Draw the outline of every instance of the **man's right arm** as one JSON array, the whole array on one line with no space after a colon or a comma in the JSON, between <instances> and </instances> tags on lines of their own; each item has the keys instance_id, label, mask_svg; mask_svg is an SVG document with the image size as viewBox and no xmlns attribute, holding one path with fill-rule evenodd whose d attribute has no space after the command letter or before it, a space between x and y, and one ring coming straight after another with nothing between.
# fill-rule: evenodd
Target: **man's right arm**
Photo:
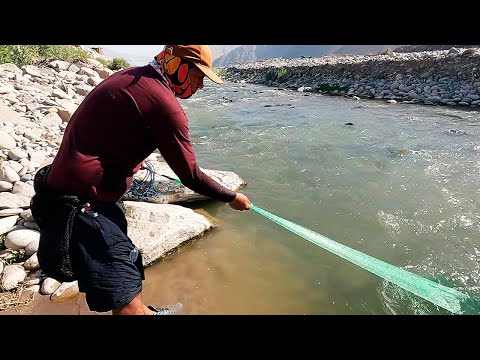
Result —
<instances>
[{"instance_id":1,"label":"man's right arm","mask_svg":"<svg viewBox=\"0 0 480 360\"><path fill-rule=\"evenodd\" d=\"M245 195L231 190L223 186L208 176L199 168L196 158L189 136L188 121L183 111L179 110L166 116L161 116L154 121L150 121L148 125L155 140L158 148L162 156L170 167L175 173L186 187L202 195L213 198L229 204L233 209L240 210L245 210L249 208L249 202Z\"/></svg>"}]
</instances>

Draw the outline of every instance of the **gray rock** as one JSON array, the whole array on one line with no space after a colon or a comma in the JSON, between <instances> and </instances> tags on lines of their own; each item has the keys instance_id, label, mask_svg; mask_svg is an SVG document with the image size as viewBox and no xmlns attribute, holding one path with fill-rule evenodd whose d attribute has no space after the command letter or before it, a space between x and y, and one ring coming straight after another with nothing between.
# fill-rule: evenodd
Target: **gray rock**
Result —
<instances>
[{"instance_id":1,"label":"gray rock","mask_svg":"<svg viewBox=\"0 0 480 360\"><path fill-rule=\"evenodd\" d=\"M13 110L0 101L0 121L8 121L14 124L21 124L27 121L29 121L23 117L17 112Z\"/></svg>"},{"instance_id":2,"label":"gray rock","mask_svg":"<svg viewBox=\"0 0 480 360\"><path fill-rule=\"evenodd\" d=\"M27 229L19 229L11 231L6 235L5 240L5 246L9 249L15 250L24 249L30 242L35 241L39 241L40 235L38 231Z\"/></svg>"},{"instance_id":3,"label":"gray rock","mask_svg":"<svg viewBox=\"0 0 480 360\"><path fill-rule=\"evenodd\" d=\"M40 293L44 295L50 295L52 294L60 287L61 283L53 278L48 277L41 283Z\"/></svg>"},{"instance_id":4,"label":"gray rock","mask_svg":"<svg viewBox=\"0 0 480 360\"><path fill-rule=\"evenodd\" d=\"M30 206L30 202L31 198L20 194L14 194L10 192L0 192L0 209L11 208L29 208Z\"/></svg>"},{"instance_id":5,"label":"gray rock","mask_svg":"<svg viewBox=\"0 0 480 360\"><path fill-rule=\"evenodd\" d=\"M180 245L182 243L202 235L206 231L211 230L212 224L205 216L196 213L191 209L179 205L169 204L157 204L133 201L125 201L126 215L129 228L129 236L141 252L145 266L149 265Z\"/></svg>"},{"instance_id":6,"label":"gray rock","mask_svg":"<svg viewBox=\"0 0 480 360\"><path fill-rule=\"evenodd\" d=\"M1 235L5 234L11 230L16 223L20 216L14 215L11 216L5 217L0 218L0 235Z\"/></svg>"},{"instance_id":7,"label":"gray rock","mask_svg":"<svg viewBox=\"0 0 480 360\"><path fill-rule=\"evenodd\" d=\"M78 296L79 292L78 282L76 281L72 281L74 282L64 282L51 294L50 299L52 302L56 302L56 303L69 300L74 298Z\"/></svg>"},{"instance_id":8,"label":"gray rock","mask_svg":"<svg viewBox=\"0 0 480 360\"><path fill-rule=\"evenodd\" d=\"M10 134L7 133L7 132L0 130L0 149L12 149L16 147L17 146L15 138Z\"/></svg>"},{"instance_id":9,"label":"gray rock","mask_svg":"<svg viewBox=\"0 0 480 360\"><path fill-rule=\"evenodd\" d=\"M0 289L4 291L9 291L17 287L19 283L23 281L27 274L25 270L22 266L14 264L15 265L5 265L2 273L0 277Z\"/></svg>"}]
</instances>

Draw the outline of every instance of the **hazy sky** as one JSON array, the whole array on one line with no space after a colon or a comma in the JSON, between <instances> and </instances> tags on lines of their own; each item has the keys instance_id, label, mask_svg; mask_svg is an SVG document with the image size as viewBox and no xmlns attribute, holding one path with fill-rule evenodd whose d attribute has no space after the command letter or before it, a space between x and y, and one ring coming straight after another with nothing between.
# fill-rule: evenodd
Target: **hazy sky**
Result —
<instances>
[{"instance_id":1,"label":"hazy sky","mask_svg":"<svg viewBox=\"0 0 480 360\"><path fill-rule=\"evenodd\" d=\"M98 45L101 47L110 49L110 50L122 53L135 54L141 54L139 55L149 56L155 53L155 55L162 50L164 45Z\"/></svg>"},{"instance_id":2,"label":"hazy sky","mask_svg":"<svg viewBox=\"0 0 480 360\"><path fill-rule=\"evenodd\" d=\"M112 58L115 57L120 57L124 58L129 61L133 65L143 65L152 60L154 56L158 54L163 49L164 45L85 45L88 47L100 47L104 49L105 55Z\"/></svg>"},{"instance_id":3,"label":"hazy sky","mask_svg":"<svg viewBox=\"0 0 480 360\"><path fill-rule=\"evenodd\" d=\"M140 65L144 65L148 63L158 54L164 49L164 45L83 45L87 47L102 47L105 55L111 59L118 57L126 59L130 64L135 66ZM235 48L242 45L210 45L214 59Z\"/></svg>"}]
</instances>

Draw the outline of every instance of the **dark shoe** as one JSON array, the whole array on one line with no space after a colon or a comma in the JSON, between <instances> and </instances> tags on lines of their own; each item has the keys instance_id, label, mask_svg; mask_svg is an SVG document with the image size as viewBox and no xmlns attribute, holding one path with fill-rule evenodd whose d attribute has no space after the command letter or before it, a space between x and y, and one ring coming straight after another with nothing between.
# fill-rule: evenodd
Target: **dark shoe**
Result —
<instances>
[{"instance_id":1,"label":"dark shoe","mask_svg":"<svg viewBox=\"0 0 480 360\"><path fill-rule=\"evenodd\" d=\"M149 309L156 312L154 315L172 315L182 310L183 308L183 304L179 303L174 304L171 308L165 307L158 308L151 305L148 306Z\"/></svg>"}]
</instances>

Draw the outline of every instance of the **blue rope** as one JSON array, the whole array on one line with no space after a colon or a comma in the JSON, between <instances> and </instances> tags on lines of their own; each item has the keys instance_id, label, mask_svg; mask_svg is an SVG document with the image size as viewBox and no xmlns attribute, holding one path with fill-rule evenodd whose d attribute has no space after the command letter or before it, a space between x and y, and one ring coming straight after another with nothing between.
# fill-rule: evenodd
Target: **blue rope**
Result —
<instances>
[{"instance_id":1,"label":"blue rope","mask_svg":"<svg viewBox=\"0 0 480 360\"><path fill-rule=\"evenodd\" d=\"M170 186L171 182L182 184L180 180L164 175L156 173L153 166L150 162L146 162L146 172L145 176L141 179L134 178L129 189L125 195L128 198L132 198L147 201L155 198L161 195L165 195L169 193L167 192L172 192L179 188L179 185L174 186ZM165 184L159 181L155 182L155 174L166 178L170 180L170 184Z\"/></svg>"},{"instance_id":2,"label":"blue rope","mask_svg":"<svg viewBox=\"0 0 480 360\"><path fill-rule=\"evenodd\" d=\"M156 192L154 185L155 176L155 172L153 166L147 162L146 165L146 170L147 170L145 175L143 179L138 179L134 178L131 185L130 189L127 191L127 195L140 198L154 195Z\"/></svg>"}]
</instances>

